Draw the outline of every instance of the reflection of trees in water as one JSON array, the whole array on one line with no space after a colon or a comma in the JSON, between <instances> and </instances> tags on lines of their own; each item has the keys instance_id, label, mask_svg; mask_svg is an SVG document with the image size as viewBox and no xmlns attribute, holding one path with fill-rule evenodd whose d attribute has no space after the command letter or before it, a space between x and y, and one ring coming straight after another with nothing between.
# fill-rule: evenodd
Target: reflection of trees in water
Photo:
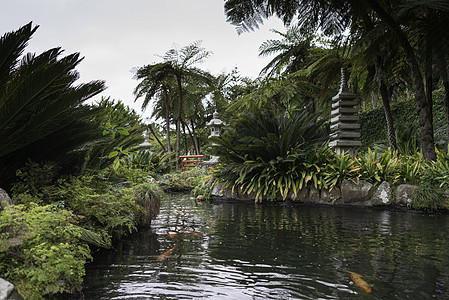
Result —
<instances>
[{"instance_id":1,"label":"reflection of trees in water","mask_svg":"<svg viewBox=\"0 0 449 300\"><path fill-rule=\"evenodd\" d=\"M449 271L449 241L444 237L448 229L449 215L432 217L410 213L348 208L310 207L264 205L255 207L251 205L231 204L223 206L217 221L215 240L211 241L210 254L214 258L230 262L234 260L244 260L252 264L285 265L297 268L299 274L319 274L315 270L319 269L333 275L334 282L348 281L348 275L341 274L345 268L365 275L368 282L373 283L379 280L389 283L375 288L387 294L391 292L407 297L421 291L422 295L442 294L447 288L447 275ZM440 292L435 291L436 282L440 288Z\"/></svg>"},{"instance_id":2,"label":"reflection of trees in water","mask_svg":"<svg viewBox=\"0 0 449 300\"><path fill-rule=\"evenodd\" d=\"M442 296L448 292L449 256L449 240L445 238L449 227L449 215L431 217L421 214L364 209L278 205L271 204L257 205L250 203L198 203L188 197L175 197L164 203L159 218L152 224L152 229L143 231L116 245L113 251L105 251L95 256L94 266L89 270L89 290L98 286L110 286L131 274L136 278L142 273L150 273L151 277L142 277L145 283L149 280L155 284L174 283L190 287L200 283L204 285L228 282L252 288L254 295L270 290L272 286L294 297L303 298L300 293L313 287L310 297L317 298L356 299L364 290L350 285L351 276L343 270L359 273L370 284L374 284L372 296L387 299L414 299L415 294L427 298ZM157 262L156 258L174 246L176 247L167 259ZM200 236L180 232L183 230L197 232ZM172 237L167 234L172 231L178 233ZM98 274L96 279L91 274Z\"/></svg>"},{"instance_id":3,"label":"reflection of trees in water","mask_svg":"<svg viewBox=\"0 0 449 300\"><path fill-rule=\"evenodd\" d=\"M160 245L157 234L148 229L131 235L122 241L114 243L112 249L99 249L93 253L93 262L86 264L86 272L89 276L85 277L84 283L92 291L99 287L106 287L112 282L116 282L133 271L129 270L134 266L141 266L144 259L149 256L154 256L159 251Z\"/></svg>"}]
</instances>

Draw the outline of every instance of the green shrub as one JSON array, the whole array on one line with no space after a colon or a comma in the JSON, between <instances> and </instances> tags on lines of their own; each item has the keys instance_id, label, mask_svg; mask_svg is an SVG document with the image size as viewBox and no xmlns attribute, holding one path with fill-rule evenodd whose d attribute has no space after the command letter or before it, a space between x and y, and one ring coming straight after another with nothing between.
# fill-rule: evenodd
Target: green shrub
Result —
<instances>
[{"instance_id":1,"label":"green shrub","mask_svg":"<svg viewBox=\"0 0 449 300\"><path fill-rule=\"evenodd\" d=\"M84 217L83 226L94 231L98 230L103 231L114 238L118 238L136 230L136 222L133 217L140 212L141 208L135 203L131 189L119 189L111 187L99 189L98 185L98 181L95 181L93 176L82 176L80 177L74 177L70 180L63 183L58 193L64 200L63 206L70 209L76 214Z\"/></svg>"},{"instance_id":2,"label":"green shrub","mask_svg":"<svg viewBox=\"0 0 449 300\"><path fill-rule=\"evenodd\" d=\"M70 211L58 209L54 205L39 206L31 203L28 208L23 205L13 205L0 212L0 274L15 284L21 294L27 299L42 299L46 295L51 295L64 292L71 293L81 290L82 278L85 274L84 267L86 260L91 258L89 247L80 241L80 231L73 224L77 222L76 218Z\"/></svg>"},{"instance_id":3,"label":"green shrub","mask_svg":"<svg viewBox=\"0 0 449 300\"><path fill-rule=\"evenodd\" d=\"M346 152L340 154L336 154L333 150L329 149L326 154L328 161L325 165L323 172L324 178L324 187L332 190L336 185L340 184L345 179L353 180L354 181L359 179L360 175L360 166L357 166L356 158Z\"/></svg>"},{"instance_id":4,"label":"green shrub","mask_svg":"<svg viewBox=\"0 0 449 300\"><path fill-rule=\"evenodd\" d=\"M58 168L56 164L52 162L45 162L37 163L32 161L28 161L25 167L17 170L16 175L18 180L13 186L12 190L15 195L25 194L32 197L32 202L49 204L57 199L57 189L54 185L58 176ZM15 199L15 203L27 203L26 196Z\"/></svg>"},{"instance_id":5,"label":"green shrub","mask_svg":"<svg viewBox=\"0 0 449 300\"><path fill-rule=\"evenodd\" d=\"M163 191L158 184L154 183L145 183L137 185L133 189L133 195L136 203L142 208L139 213L136 217L139 225L145 226L150 225L152 220L156 217L160 210L161 201L165 196Z\"/></svg>"},{"instance_id":6,"label":"green shrub","mask_svg":"<svg viewBox=\"0 0 449 300\"><path fill-rule=\"evenodd\" d=\"M435 181L434 181L430 172L425 172L425 175L423 175L422 180L412 195L412 204L411 204L414 209L427 211L428 212L432 212L436 211L440 209L448 209L448 198L443 189L437 185Z\"/></svg>"},{"instance_id":7,"label":"green shrub","mask_svg":"<svg viewBox=\"0 0 449 300\"><path fill-rule=\"evenodd\" d=\"M201 182L202 178L208 174L207 170L200 168L193 168L184 172L176 172L164 175L161 182L161 186L164 190L181 191L188 191L193 189Z\"/></svg>"},{"instance_id":8,"label":"green shrub","mask_svg":"<svg viewBox=\"0 0 449 300\"><path fill-rule=\"evenodd\" d=\"M211 198L212 190L214 185L214 181L209 179L210 178L204 178L204 179L200 181L200 182L192 191L192 193L195 197L202 196L206 199L208 200Z\"/></svg>"},{"instance_id":9,"label":"green shrub","mask_svg":"<svg viewBox=\"0 0 449 300\"><path fill-rule=\"evenodd\" d=\"M241 115L230 123L222 135L214 140L216 153L220 158L220 163L215 174L216 178L225 183L225 187L238 188L247 193L256 192L256 201L265 198L275 200L279 197L285 200L291 191L296 197L299 190L310 182L317 186L322 184L323 180L319 175L322 167L315 156L315 151L327 137L327 133L323 124L324 120L319 120L317 115L310 115L306 110L296 111L291 115L286 113L277 115L270 111L263 111Z\"/></svg>"},{"instance_id":10,"label":"green shrub","mask_svg":"<svg viewBox=\"0 0 449 300\"><path fill-rule=\"evenodd\" d=\"M372 147L377 144L388 144L387 139L387 133L385 117L382 106L372 110L359 113L361 128L361 139L363 148ZM409 144L408 146L416 146L415 141L402 138L400 137L406 132L403 130L418 128L418 120L416 110L416 103L413 98L409 100L399 101L391 104L392 115L394 120L395 128L399 130L398 135L399 143L402 141ZM433 92L433 114L435 137L436 145L442 149L447 147L447 125L445 113L444 94L444 87ZM402 154L414 154L410 151L406 153L399 152ZM416 139L416 131L415 136Z\"/></svg>"}]
</instances>

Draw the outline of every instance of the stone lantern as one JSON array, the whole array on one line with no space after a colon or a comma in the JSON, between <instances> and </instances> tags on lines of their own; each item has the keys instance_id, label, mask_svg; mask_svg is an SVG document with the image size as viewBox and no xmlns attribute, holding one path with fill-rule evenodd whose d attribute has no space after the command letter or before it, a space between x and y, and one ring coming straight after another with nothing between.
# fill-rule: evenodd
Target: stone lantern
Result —
<instances>
[{"instance_id":1,"label":"stone lantern","mask_svg":"<svg viewBox=\"0 0 449 300\"><path fill-rule=\"evenodd\" d=\"M217 111L216 110L213 114L213 118L211 119L209 123L206 124L207 127L211 128L211 135L208 137L210 138L214 136L220 136L221 131L221 127L225 125L224 122L219 119L219 116Z\"/></svg>"},{"instance_id":2,"label":"stone lantern","mask_svg":"<svg viewBox=\"0 0 449 300\"><path fill-rule=\"evenodd\" d=\"M222 127L226 124L221 120L220 121L219 116L217 111L216 110L213 114L213 118L205 125L211 129L211 133L209 137L209 139L212 137L216 136L220 136ZM218 163L218 156L211 156L211 159L203 164L211 166L214 165L217 161ZM212 142L212 145L216 145L216 144Z\"/></svg>"}]
</instances>

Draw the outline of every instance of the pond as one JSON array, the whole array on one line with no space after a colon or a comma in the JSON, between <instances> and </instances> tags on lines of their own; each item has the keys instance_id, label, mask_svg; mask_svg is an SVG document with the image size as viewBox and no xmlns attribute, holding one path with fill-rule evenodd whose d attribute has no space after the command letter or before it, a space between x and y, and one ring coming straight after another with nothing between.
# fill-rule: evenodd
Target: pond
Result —
<instances>
[{"instance_id":1,"label":"pond","mask_svg":"<svg viewBox=\"0 0 449 300\"><path fill-rule=\"evenodd\" d=\"M93 262L87 265L84 293L85 299L449 299L449 214L431 216L414 212L394 211L346 207L304 206L281 203L263 205L246 202L199 202L185 194L170 195L164 202L160 214L150 228L133 235L115 246L113 250L98 252Z\"/></svg>"}]
</instances>

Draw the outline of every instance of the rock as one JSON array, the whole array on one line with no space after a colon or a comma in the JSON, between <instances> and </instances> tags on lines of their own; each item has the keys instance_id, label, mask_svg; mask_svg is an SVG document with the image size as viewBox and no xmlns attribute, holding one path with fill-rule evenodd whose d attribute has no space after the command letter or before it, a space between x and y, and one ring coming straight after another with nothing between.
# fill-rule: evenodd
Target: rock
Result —
<instances>
[{"instance_id":1,"label":"rock","mask_svg":"<svg viewBox=\"0 0 449 300\"><path fill-rule=\"evenodd\" d=\"M312 186L309 190L309 196L308 201L312 203L320 203L320 191L317 189L313 187Z\"/></svg>"},{"instance_id":2,"label":"rock","mask_svg":"<svg viewBox=\"0 0 449 300\"><path fill-rule=\"evenodd\" d=\"M291 199L296 202L310 202L309 191L309 189L308 188L304 188L300 190L299 190L297 195L296 197L296 199L292 193L291 198Z\"/></svg>"},{"instance_id":3,"label":"rock","mask_svg":"<svg viewBox=\"0 0 449 300\"><path fill-rule=\"evenodd\" d=\"M219 183L214 185L212 191L211 190L211 195L217 197L223 197L225 193L223 188L223 184L221 183Z\"/></svg>"},{"instance_id":4,"label":"rock","mask_svg":"<svg viewBox=\"0 0 449 300\"><path fill-rule=\"evenodd\" d=\"M337 187L337 186L332 189L333 190L323 189L321 190L320 201L319 203L326 204L341 204L342 200L341 188Z\"/></svg>"},{"instance_id":5,"label":"rock","mask_svg":"<svg viewBox=\"0 0 449 300\"><path fill-rule=\"evenodd\" d=\"M371 206L370 196L373 191L373 184L361 180L357 183L344 179L341 185L342 204L358 205Z\"/></svg>"},{"instance_id":6,"label":"rock","mask_svg":"<svg viewBox=\"0 0 449 300\"><path fill-rule=\"evenodd\" d=\"M23 296L22 298L15 288L14 285L7 281L1 278L0 279L0 300L23 300Z\"/></svg>"},{"instance_id":7,"label":"rock","mask_svg":"<svg viewBox=\"0 0 449 300\"><path fill-rule=\"evenodd\" d=\"M418 188L418 186L407 184L402 184L397 187L396 191L396 195L395 204L401 206L410 206L412 201L412 195L414 191Z\"/></svg>"},{"instance_id":8,"label":"rock","mask_svg":"<svg viewBox=\"0 0 449 300\"><path fill-rule=\"evenodd\" d=\"M0 211L1 211L7 206L12 205L12 202L7 192L4 190L0 188Z\"/></svg>"},{"instance_id":9,"label":"rock","mask_svg":"<svg viewBox=\"0 0 449 300\"><path fill-rule=\"evenodd\" d=\"M372 205L376 206L379 205L390 205L393 201L392 197L392 193L391 186L389 183L384 181L378 187L376 191L372 197L371 200Z\"/></svg>"},{"instance_id":10,"label":"rock","mask_svg":"<svg viewBox=\"0 0 449 300\"><path fill-rule=\"evenodd\" d=\"M204 195L198 195L196 199L199 201L205 201L206 199Z\"/></svg>"}]
</instances>

